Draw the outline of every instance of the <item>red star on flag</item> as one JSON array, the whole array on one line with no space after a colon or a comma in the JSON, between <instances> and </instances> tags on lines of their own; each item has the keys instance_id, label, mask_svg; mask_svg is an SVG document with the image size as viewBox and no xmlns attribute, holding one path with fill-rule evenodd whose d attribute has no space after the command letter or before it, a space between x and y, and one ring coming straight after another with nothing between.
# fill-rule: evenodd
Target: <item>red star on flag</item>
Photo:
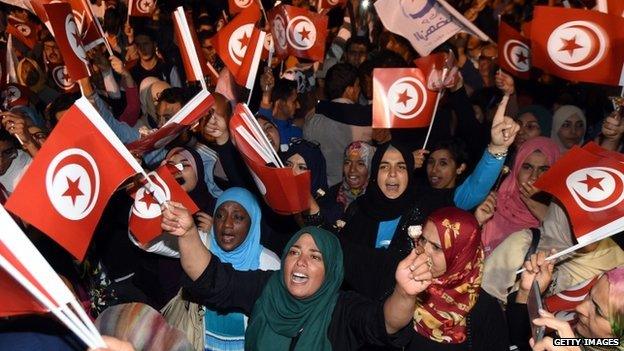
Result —
<instances>
[{"instance_id":1,"label":"red star on flag","mask_svg":"<svg viewBox=\"0 0 624 351\"><path fill-rule=\"evenodd\" d=\"M598 178L593 178L591 175L587 174L585 180L580 181L580 183L586 184L587 188L587 192L590 192L592 189L597 188L601 190L601 191L605 191L604 190L600 184L604 177Z\"/></svg>"},{"instance_id":2,"label":"red star on flag","mask_svg":"<svg viewBox=\"0 0 624 351\"><path fill-rule=\"evenodd\" d=\"M570 39L565 39L561 38L564 44L564 46L558 51L568 51L568 52L571 58L574 54L574 50L581 48L583 48L583 46L578 45L576 42L576 36L575 36Z\"/></svg>"},{"instance_id":3,"label":"red star on flag","mask_svg":"<svg viewBox=\"0 0 624 351\"><path fill-rule=\"evenodd\" d=\"M407 101L411 100L412 98L412 97L408 95L407 90L406 88L400 95L399 93L399 99L398 97L397 103L401 103L405 106L407 105Z\"/></svg>"},{"instance_id":4,"label":"red star on flag","mask_svg":"<svg viewBox=\"0 0 624 351\"><path fill-rule=\"evenodd\" d=\"M241 44L241 49L247 47L250 41L250 37L249 37L246 32L243 37L240 39L238 39Z\"/></svg>"},{"instance_id":5,"label":"red star on flag","mask_svg":"<svg viewBox=\"0 0 624 351\"><path fill-rule=\"evenodd\" d=\"M146 209L149 210L151 206L151 205L156 204L158 203L152 194L153 193L145 192L142 198L137 201L145 203Z\"/></svg>"},{"instance_id":6,"label":"red star on flag","mask_svg":"<svg viewBox=\"0 0 624 351\"><path fill-rule=\"evenodd\" d=\"M80 181L80 177L79 177L75 180L72 181L69 177L66 177L67 182L68 186L67 190L61 195L63 196L67 196L71 197L72 201L72 204L75 205L76 198L80 196L83 196L84 194L79 188Z\"/></svg>"},{"instance_id":7,"label":"red star on flag","mask_svg":"<svg viewBox=\"0 0 624 351\"><path fill-rule=\"evenodd\" d=\"M70 76L64 71L63 70L61 78L66 82L68 83L70 80Z\"/></svg>"},{"instance_id":8,"label":"red star on flag","mask_svg":"<svg viewBox=\"0 0 624 351\"><path fill-rule=\"evenodd\" d=\"M524 52L521 52L517 54L517 57L518 63L527 63L528 57L524 55Z\"/></svg>"},{"instance_id":9,"label":"red star on flag","mask_svg":"<svg viewBox=\"0 0 624 351\"><path fill-rule=\"evenodd\" d=\"M311 31L306 30L305 26L299 33L301 36L302 40L307 39L309 40L309 33L310 35Z\"/></svg>"}]
</instances>

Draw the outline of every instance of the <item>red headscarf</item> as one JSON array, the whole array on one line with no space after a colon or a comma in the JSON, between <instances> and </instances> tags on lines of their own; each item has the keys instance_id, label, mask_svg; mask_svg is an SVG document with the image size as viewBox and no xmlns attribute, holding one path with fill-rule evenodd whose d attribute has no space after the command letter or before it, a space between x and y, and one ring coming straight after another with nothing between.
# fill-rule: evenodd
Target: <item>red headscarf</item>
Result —
<instances>
[{"instance_id":1,"label":"red headscarf","mask_svg":"<svg viewBox=\"0 0 624 351\"><path fill-rule=\"evenodd\" d=\"M446 262L446 272L438 278L427 288L427 296L423 299L419 299L414 316L415 328L418 333L440 343L463 343L466 339L466 316L475 304L477 299L482 277L483 263L483 253L478 222L471 213L454 207L447 207L435 211L428 218L436 227Z\"/></svg>"},{"instance_id":2,"label":"red headscarf","mask_svg":"<svg viewBox=\"0 0 624 351\"><path fill-rule=\"evenodd\" d=\"M483 227L482 241L487 255L490 252L497 246L510 234L522 229L536 227L539 225L539 221L534 217L520 197L520 192L517 177L524 162L533 152L538 151L542 152L546 156L549 165L555 164L561 153L559 147L552 139L545 137L535 137L522 144L515 158L512 170L502 183L497 195L497 208L492 218Z\"/></svg>"}]
</instances>

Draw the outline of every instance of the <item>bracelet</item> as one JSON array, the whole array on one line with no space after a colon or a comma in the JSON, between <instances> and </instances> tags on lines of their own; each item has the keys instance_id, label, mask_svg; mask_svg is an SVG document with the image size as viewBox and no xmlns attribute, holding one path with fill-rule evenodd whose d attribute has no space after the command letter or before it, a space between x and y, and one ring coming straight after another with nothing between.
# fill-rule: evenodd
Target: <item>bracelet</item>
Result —
<instances>
[{"instance_id":1,"label":"bracelet","mask_svg":"<svg viewBox=\"0 0 624 351\"><path fill-rule=\"evenodd\" d=\"M503 152L495 153L491 151L489 145L487 148L487 152L496 159L498 160L502 160L503 159L508 155L508 151L507 150Z\"/></svg>"}]
</instances>

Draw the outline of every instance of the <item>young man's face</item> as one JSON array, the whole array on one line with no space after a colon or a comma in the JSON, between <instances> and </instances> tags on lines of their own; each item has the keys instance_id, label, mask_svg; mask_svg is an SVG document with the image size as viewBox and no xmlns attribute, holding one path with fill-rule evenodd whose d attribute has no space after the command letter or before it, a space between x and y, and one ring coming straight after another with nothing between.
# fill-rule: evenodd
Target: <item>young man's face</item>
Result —
<instances>
[{"instance_id":1,"label":"young man's face","mask_svg":"<svg viewBox=\"0 0 624 351\"><path fill-rule=\"evenodd\" d=\"M151 60L154 56L156 52L156 48L155 44L151 38L145 35L140 35L136 37L135 42L137 46L140 58L143 61Z\"/></svg>"}]
</instances>

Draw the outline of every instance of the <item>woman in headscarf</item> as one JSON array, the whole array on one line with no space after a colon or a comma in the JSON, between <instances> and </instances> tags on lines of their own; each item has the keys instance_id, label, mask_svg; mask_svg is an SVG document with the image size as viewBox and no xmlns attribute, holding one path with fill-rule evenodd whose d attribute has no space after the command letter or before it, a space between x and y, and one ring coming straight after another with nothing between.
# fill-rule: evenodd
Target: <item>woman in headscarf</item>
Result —
<instances>
[{"instance_id":1,"label":"woman in headscarf","mask_svg":"<svg viewBox=\"0 0 624 351\"><path fill-rule=\"evenodd\" d=\"M624 340L624 304L621 297L624 292L624 266L618 266L595 278L595 284L587 288L586 292L572 309L577 317L571 321L565 315L558 315L548 307L548 303L539 313L539 317L532 320L528 319L527 303L529 292L535 280L543 291L550 285L553 269L553 262L544 260L546 256L542 251L532 256L524 265L525 270L521 277L520 288L514 302L510 303L507 309L508 320L516 323L511 325L520 350L549 350L577 351L584 350L623 350L624 346L620 343ZM542 340L538 341L531 338L531 324L548 327L547 331L554 330L553 337L564 338L613 338L620 341L618 345L598 345L590 348L578 347L554 347L552 337L547 334Z\"/></svg>"},{"instance_id":2,"label":"woman in headscarf","mask_svg":"<svg viewBox=\"0 0 624 351\"><path fill-rule=\"evenodd\" d=\"M342 182L330 188L328 197L335 200L343 212L348 208L350 204L360 196L364 194L369 181L372 158L376 148L364 141L355 141L348 145L345 151L343 165L343 178Z\"/></svg>"},{"instance_id":3,"label":"woman in headscarf","mask_svg":"<svg viewBox=\"0 0 624 351\"><path fill-rule=\"evenodd\" d=\"M134 242L150 254L143 255L138 271L133 281L151 300L153 306L159 309L177 293L181 286L181 280L183 273L178 259L179 255L175 238L162 234L147 245L140 245ZM207 234L211 224L209 213L213 213L215 206L215 200L211 195L204 180L204 170L201 158L195 149L184 147L176 147L168 152L162 164L167 164L178 170L174 176L183 189L190 197L200 210L195 216L198 224L203 234L204 242L207 242ZM131 236L131 240L135 239Z\"/></svg>"},{"instance_id":4,"label":"woman in headscarf","mask_svg":"<svg viewBox=\"0 0 624 351\"><path fill-rule=\"evenodd\" d=\"M355 350L364 343L387 344L393 342L400 347L404 342L401 338L407 330L415 303L415 296L426 288L431 277L425 255L417 255L415 250L395 268L396 283L395 292L382 303L370 301L352 293L341 293L339 289L343 278L342 252L337 238L327 231L314 227L306 227L293 235L282 255L281 270L276 272L249 271L241 272L234 270L231 265L223 263L201 245L199 236L190 214L179 204L171 203L163 212L162 228L178 238L181 254L182 265L192 282L184 289L195 299L220 310L235 308L250 316L245 341L245 350Z\"/></svg>"},{"instance_id":5,"label":"woman in headscarf","mask_svg":"<svg viewBox=\"0 0 624 351\"><path fill-rule=\"evenodd\" d=\"M280 266L278 257L260 244L261 228L261 211L258 203L250 192L242 188L230 188L219 197L213 217L213 225L210 231L210 243L209 250L224 263L230 263L234 269L240 271L259 270L278 270ZM245 329L247 325L247 318L242 313L234 312L224 314L208 308L204 316L205 330L205 350L244 350L244 343Z\"/></svg>"},{"instance_id":6,"label":"woman in headscarf","mask_svg":"<svg viewBox=\"0 0 624 351\"><path fill-rule=\"evenodd\" d=\"M151 128L156 127L159 117L157 116L156 107L161 92L171 86L167 83L154 77L147 77L141 81L139 88L139 97L143 116L140 118L135 127L149 127Z\"/></svg>"},{"instance_id":7,"label":"woman in headscarf","mask_svg":"<svg viewBox=\"0 0 624 351\"><path fill-rule=\"evenodd\" d=\"M583 143L587 125L586 117L581 109L572 105L565 105L558 108L554 113L552 126L551 137L557 144L559 147L561 152L564 153L570 149L575 145L580 145Z\"/></svg>"},{"instance_id":8,"label":"woman in headscarf","mask_svg":"<svg viewBox=\"0 0 624 351\"><path fill-rule=\"evenodd\" d=\"M325 159L318 145L313 142L298 138L292 138L288 150L283 153L281 158L285 160L285 166L293 169L293 173L297 175L309 170L311 174L310 207L307 211L295 216L295 220L302 226L313 225L324 225L331 226L342 214L335 202L327 195L328 189L327 181L326 164Z\"/></svg>"},{"instance_id":9,"label":"woman in headscarf","mask_svg":"<svg viewBox=\"0 0 624 351\"><path fill-rule=\"evenodd\" d=\"M554 268L552 282L544 295L547 297L572 289L580 284L585 284L601 274L613 268L624 264L624 251L611 238L607 238L560 258ZM518 287L516 283L516 271L522 267L526 253L531 245L533 236L530 229L523 229L508 236L491 254L485 262L483 289L496 298L503 302L507 302L509 291L517 291ZM554 200L550 205L542 224L539 228L540 235L537 250L549 253L553 250L560 251L573 246L576 242L565 211Z\"/></svg>"},{"instance_id":10,"label":"woman in headscarf","mask_svg":"<svg viewBox=\"0 0 624 351\"><path fill-rule=\"evenodd\" d=\"M481 223L486 222L483 228L482 241L487 255L493 250L510 234L525 228L537 227L543 219L548 206L531 198L539 192L533 185L536 179L556 162L560 155L559 148L552 139L544 137L536 137L522 144L517 154L510 174L502 183L496 195L496 209L489 220L480 219Z\"/></svg>"},{"instance_id":11,"label":"woman in headscarf","mask_svg":"<svg viewBox=\"0 0 624 351\"><path fill-rule=\"evenodd\" d=\"M360 270L346 270L345 275L345 287L353 289L370 298L377 299L385 295L392 285L392 278L384 274L396 266L397 262L407 254L411 248L407 230L409 225L422 223L423 217L419 208L416 204L412 186L412 173L414 160L411 152L387 143L377 147L371 163L371 176L365 193L352 203L344 217L344 225L338 235L343 246L345 257L345 266L361 266ZM368 279L362 275L381 277L380 280Z\"/></svg>"},{"instance_id":12,"label":"woman in headscarf","mask_svg":"<svg viewBox=\"0 0 624 351\"><path fill-rule=\"evenodd\" d=\"M454 207L446 207L433 212L427 219L420 235L415 240L418 250L423 251L429 258L433 282L419 298L414 314L414 328L416 332L407 350L455 350L468 349L466 341L470 332L467 323L468 315L476 304L481 283L483 267L483 251L480 240L480 229L476 220L472 214Z\"/></svg>"}]
</instances>

